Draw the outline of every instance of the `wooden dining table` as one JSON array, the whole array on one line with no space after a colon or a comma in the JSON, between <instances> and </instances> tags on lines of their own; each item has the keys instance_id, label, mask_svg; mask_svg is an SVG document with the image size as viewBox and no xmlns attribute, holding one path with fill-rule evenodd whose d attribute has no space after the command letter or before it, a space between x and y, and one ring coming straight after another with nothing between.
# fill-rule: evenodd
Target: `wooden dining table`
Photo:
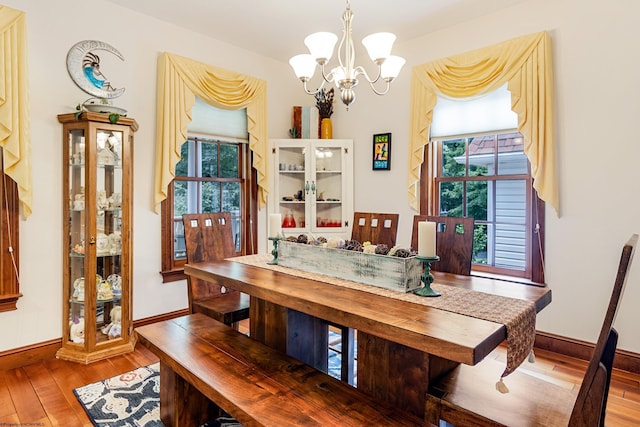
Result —
<instances>
[{"instance_id":1,"label":"wooden dining table","mask_svg":"<svg viewBox=\"0 0 640 427\"><path fill-rule=\"evenodd\" d=\"M312 278L291 274L282 266L278 271L254 262L252 265L232 259L185 265L185 274L241 291L251 296L250 321L250 336L270 346L325 371L327 367L327 332L329 323L357 330L357 388L423 418L425 414L425 399L429 381L461 364L476 365L507 339L507 330L504 324L365 291L361 287L337 286L329 279L316 276ZM535 286L488 278L433 272L435 284L532 302L537 313L551 302L551 291L547 287Z\"/></svg>"}]
</instances>

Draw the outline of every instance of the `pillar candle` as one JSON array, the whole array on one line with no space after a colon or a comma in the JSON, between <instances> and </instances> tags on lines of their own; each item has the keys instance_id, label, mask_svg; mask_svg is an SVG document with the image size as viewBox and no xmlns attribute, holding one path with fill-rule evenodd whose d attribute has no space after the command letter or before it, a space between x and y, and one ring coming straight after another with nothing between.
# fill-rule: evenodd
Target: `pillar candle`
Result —
<instances>
[{"instance_id":1,"label":"pillar candle","mask_svg":"<svg viewBox=\"0 0 640 427\"><path fill-rule=\"evenodd\" d=\"M269 237L278 237L281 233L282 219L282 215L278 213L274 213L269 215Z\"/></svg>"},{"instance_id":2,"label":"pillar candle","mask_svg":"<svg viewBox=\"0 0 640 427\"><path fill-rule=\"evenodd\" d=\"M423 221L418 223L418 256L425 257L436 257L436 223L434 222Z\"/></svg>"}]
</instances>

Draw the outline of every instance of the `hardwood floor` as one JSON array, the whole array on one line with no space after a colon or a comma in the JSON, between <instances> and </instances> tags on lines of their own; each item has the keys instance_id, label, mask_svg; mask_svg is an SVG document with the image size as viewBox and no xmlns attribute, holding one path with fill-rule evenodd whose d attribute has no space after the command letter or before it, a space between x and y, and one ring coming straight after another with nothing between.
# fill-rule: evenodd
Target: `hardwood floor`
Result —
<instances>
[{"instance_id":1,"label":"hardwood floor","mask_svg":"<svg viewBox=\"0 0 640 427\"><path fill-rule=\"evenodd\" d=\"M73 392L75 388L129 371L138 367L157 362L158 358L143 346L137 345L133 352L85 365L56 359L50 359L15 369L0 371L0 427L5 425L58 426L70 427L81 426L93 426Z\"/></svg>"},{"instance_id":2,"label":"hardwood floor","mask_svg":"<svg viewBox=\"0 0 640 427\"><path fill-rule=\"evenodd\" d=\"M74 388L104 379L157 361L157 357L141 345L137 345L134 352L114 357L87 365L52 359L15 369L0 371L0 426L11 425L56 426L72 427L92 425L73 393ZM606 423L608 427L640 426L640 375L632 374L622 371L614 371L610 390ZM525 362L520 369L570 388L578 388L586 366L586 362L538 349L536 353L536 363L532 364ZM505 350L501 346L490 356L503 361L506 354Z\"/></svg>"}]
</instances>

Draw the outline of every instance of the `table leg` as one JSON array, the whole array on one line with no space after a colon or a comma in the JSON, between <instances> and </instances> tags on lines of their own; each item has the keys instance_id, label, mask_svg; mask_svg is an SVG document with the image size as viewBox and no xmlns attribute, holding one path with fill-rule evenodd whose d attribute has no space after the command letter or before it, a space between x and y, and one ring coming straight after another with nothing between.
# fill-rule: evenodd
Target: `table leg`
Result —
<instances>
[{"instance_id":1,"label":"table leg","mask_svg":"<svg viewBox=\"0 0 640 427\"><path fill-rule=\"evenodd\" d=\"M328 372L328 323L323 320L295 310L285 308L279 305L262 300L252 299L250 307L250 333L251 337L271 347L298 359L324 372Z\"/></svg>"},{"instance_id":2,"label":"table leg","mask_svg":"<svg viewBox=\"0 0 640 427\"><path fill-rule=\"evenodd\" d=\"M161 420L166 427L184 427L199 426L219 416L221 412L217 405L209 400L193 386L177 374L166 364L160 361L160 416Z\"/></svg>"},{"instance_id":3,"label":"table leg","mask_svg":"<svg viewBox=\"0 0 640 427\"><path fill-rule=\"evenodd\" d=\"M425 415L425 401L430 379L434 378L444 372L451 370L457 363L446 360L403 345L392 342L382 338L358 331L357 387L374 396L382 399L423 419Z\"/></svg>"}]
</instances>

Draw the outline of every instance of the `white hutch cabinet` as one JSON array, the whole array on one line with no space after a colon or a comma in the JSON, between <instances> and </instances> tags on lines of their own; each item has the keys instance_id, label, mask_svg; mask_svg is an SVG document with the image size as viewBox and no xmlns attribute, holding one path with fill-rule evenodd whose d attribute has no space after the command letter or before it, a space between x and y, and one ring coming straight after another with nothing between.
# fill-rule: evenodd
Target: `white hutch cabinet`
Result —
<instances>
[{"instance_id":1,"label":"white hutch cabinet","mask_svg":"<svg viewBox=\"0 0 640 427\"><path fill-rule=\"evenodd\" d=\"M283 219L282 228L285 236L296 236L300 234L310 234L316 237L330 237L334 236L347 237L353 216L353 141L346 139L275 139L270 141L272 157L272 183L269 198L269 213L280 213Z\"/></svg>"}]
</instances>

